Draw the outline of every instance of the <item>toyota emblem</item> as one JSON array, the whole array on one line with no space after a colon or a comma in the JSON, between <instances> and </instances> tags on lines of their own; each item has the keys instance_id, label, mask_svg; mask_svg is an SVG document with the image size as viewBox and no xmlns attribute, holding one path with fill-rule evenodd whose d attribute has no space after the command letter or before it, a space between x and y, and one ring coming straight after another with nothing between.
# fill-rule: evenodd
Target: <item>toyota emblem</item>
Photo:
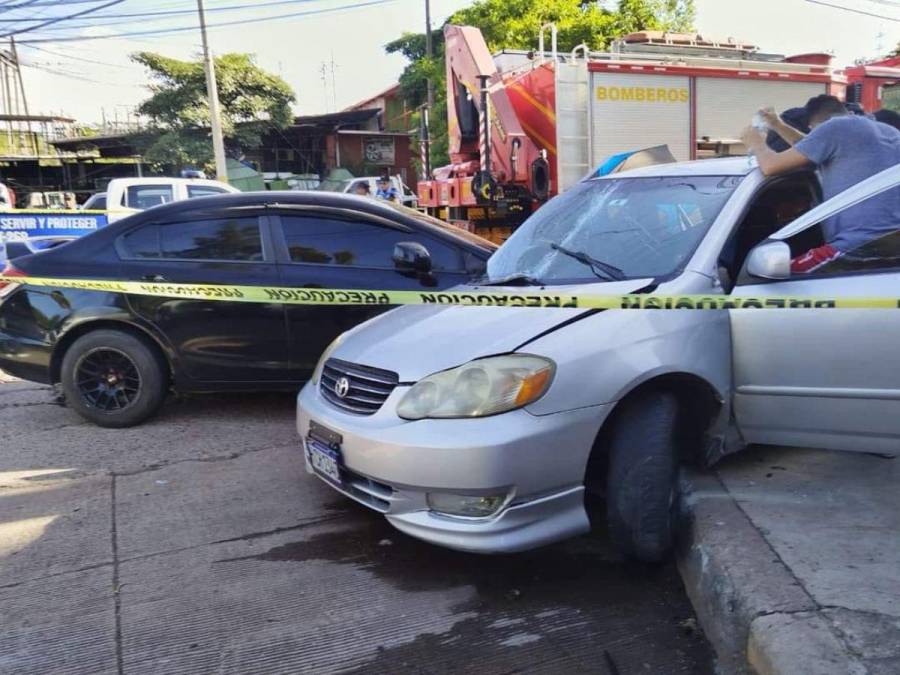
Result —
<instances>
[{"instance_id":1,"label":"toyota emblem","mask_svg":"<svg viewBox=\"0 0 900 675\"><path fill-rule=\"evenodd\" d=\"M341 377L334 383L334 391L337 396L342 399L346 397L349 392L350 386L350 380L346 377Z\"/></svg>"}]
</instances>

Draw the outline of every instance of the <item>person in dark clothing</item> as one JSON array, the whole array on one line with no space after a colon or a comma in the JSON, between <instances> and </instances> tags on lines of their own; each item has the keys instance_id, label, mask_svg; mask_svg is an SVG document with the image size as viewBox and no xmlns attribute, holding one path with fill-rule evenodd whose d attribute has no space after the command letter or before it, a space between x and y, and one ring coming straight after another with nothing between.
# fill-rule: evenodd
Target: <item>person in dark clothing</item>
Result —
<instances>
[{"instance_id":1,"label":"person in dark clothing","mask_svg":"<svg viewBox=\"0 0 900 675\"><path fill-rule=\"evenodd\" d=\"M780 118L770 109L760 110L761 114L768 127L766 142L769 148L776 152L783 152L791 147L775 129L780 122L794 128L804 134L808 134L810 131L807 112L805 106L787 109L781 113Z\"/></svg>"},{"instance_id":2,"label":"person in dark clothing","mask_svg":"<svg viewBox=\"0 0 900 675\"><path fill-rule=\"evenodd\" d=\"M900 114L890 109L883 109L876 111L873 115L874 119L879 122L891 126L900 131Z\"/></svg>"}]
</instances>

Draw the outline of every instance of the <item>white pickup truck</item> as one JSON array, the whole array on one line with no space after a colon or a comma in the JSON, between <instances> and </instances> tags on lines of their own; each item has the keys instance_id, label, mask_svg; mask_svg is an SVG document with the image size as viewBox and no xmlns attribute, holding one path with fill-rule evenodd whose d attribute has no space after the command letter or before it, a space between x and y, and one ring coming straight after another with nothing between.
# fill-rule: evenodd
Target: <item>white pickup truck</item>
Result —
<instances>
[{"instance_id":1,"label":"white pickup truck","mask_svg":"<svg viewBox=\"0 0 900 675\"><path fill-rule=\"evenodd\" d=\"M136 212L161 204L198 197L240 191L228 184L213 180L164 177L149 177L147 178L121 178L111 180L107 187L105 203L98 199L90 207L94 209L104 209L108 211L108 222L112 223Z\"/></svg>"}]
</instances>

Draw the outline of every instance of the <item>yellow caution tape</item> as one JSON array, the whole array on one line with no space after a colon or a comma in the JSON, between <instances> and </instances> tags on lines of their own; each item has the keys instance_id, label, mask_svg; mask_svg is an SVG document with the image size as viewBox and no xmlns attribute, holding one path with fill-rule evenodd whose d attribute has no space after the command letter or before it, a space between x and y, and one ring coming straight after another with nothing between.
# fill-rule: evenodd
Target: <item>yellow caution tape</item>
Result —
<instances>
[{"instance_id":1,"label":"yellow caution tape","mask_svg":"<svg viewBox=\"0 0 900 675\"><path fill-rule=\"evenodd\" d=\"M513 293L495 292L487 288L472 293L449 290L435 292L421 291L295 288L270 286L210 285L28 277L0 275L0 281L36 286L183 299L304 305L440 305L610 309L683 309L706 310L741 309L810 309L853 308L900 309L900 297L792 297L782 296L738 297L723 295L656 295L652 294L586 295L541 292Z\"/></svg>"}]
</instances>

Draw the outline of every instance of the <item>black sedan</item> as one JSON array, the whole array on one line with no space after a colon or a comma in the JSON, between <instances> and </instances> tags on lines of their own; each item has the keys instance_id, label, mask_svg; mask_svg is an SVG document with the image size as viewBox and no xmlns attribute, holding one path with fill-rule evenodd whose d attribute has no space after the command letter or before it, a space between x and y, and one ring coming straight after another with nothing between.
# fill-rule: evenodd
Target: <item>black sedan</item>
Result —
<instances>
[{"instance_id":1,"label":"black sedan","mask_svg":"<svg viewBox=\"0 0 900 675\"><path fill-rule=\"evenodd\" d=\"M55 249L13 260L3 274L58 278L109 279L182 283L260 285L324 288L416 290L448 288L482 273L495 245L406 208L359 197L325 192L269 192L223 195L167 204L135 215ZM123 427L140 423L156 411L170 389L180 392L292 389L308 379L325 347L339 334L385 309L379 306L309 306L188 300L0 283L0 369L23 379L59 385L68 404L84 417L102 426Z\"/></svg>"}]
</instances>

